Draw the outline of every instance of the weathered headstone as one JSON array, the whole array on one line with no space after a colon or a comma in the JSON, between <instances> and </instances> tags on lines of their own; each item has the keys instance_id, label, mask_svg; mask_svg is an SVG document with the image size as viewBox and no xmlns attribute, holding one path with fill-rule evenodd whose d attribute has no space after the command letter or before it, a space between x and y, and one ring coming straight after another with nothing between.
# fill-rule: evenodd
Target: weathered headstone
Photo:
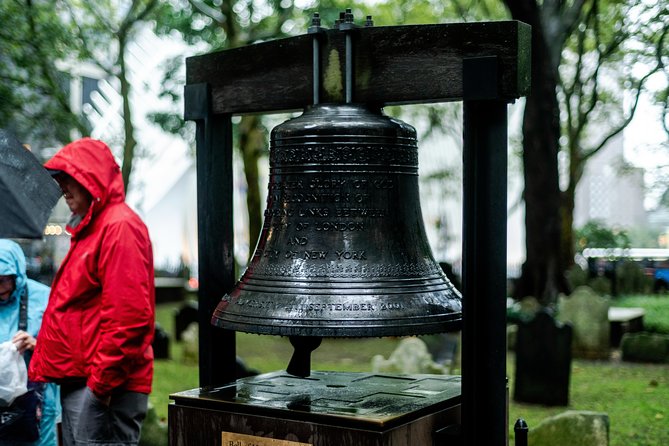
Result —
<instances>
[{"instance_id":1,"label":"weathered headstone","mask_svg":"<svg viewBox=\"0 0 669 446\"><path fill-rule=\"evenodd\" d=\"M531 296L527 296L519 301L520 306L519 311L521 318L525 320L529 320L533 318L536 313L541 310L541 306L536 298Z\"/></svg>"},{"instance_id":2,"label":"weathered headstone","mask_svg":"<svg viewBox=\"0 0 669 446\"><path fill-rule=\"evenodd\" d=\"M447 374L449 371L447 366L434 362L432 357L428 351L426 344L421 340L415 337L409 337L401 340L397 347L386 360L382 355L375 355L372 359L372 369L374 373L387 372L391 373L414 374L426 373L431 374Z\"/></svg>"},{"instance_id":3,"label":"weathered headstone","mask_svg":"<svg viewBox=\"0 0 669 446\"><path fill-rule=\"evenodd\" d=\"M160 324L156 323L154 329L154 339L152 345L153 350L155 359L169 359L170 356L169 351L170 341L169 336L165 329L164 330Z\"/></svg>"},{"instance_id":4,"label":"weathered headstone","mask_svg":"<svg viewBox=\"0 0 669 446\"><path fill-rule=\"evenodd\" d=\"M507 300L507 321L510 323L516 323L520 321L528 321L535 317L534 316L541 308L541 306L537 299L531 296L528 296L514 302L510 299Z\"/></svg>"},{"instance_id":5,"label":"weathered headstone","mask_svg":"<svg viewBox=\"0 0 669 446\"><path fill-rule=\"evenodd\" d=\"M522 402L547 405L552 406L568 404L571 361L571 349L572 331L569 325L564 325L556 321L545 309L538 312L530 322L519 322L515 349L516 355L516 361L514 387L514 400Z\"/></svg>"},{"instance_id":6,"label":"weathered headstone","mask_svg":"<svg viewBox=\"0 0 669 446\"><path fill-rule=\"evenodd\" d=\"M460 332L454 332L452 333L441 333L419 337L426 345L428 351L435 362L447 366L451 368L458 367L460 351Z\"/></svg>"},{"instance_id":7,"label":"weathered headstone","mask_svg":"<svg viewBox=\"0 0 669 446\"><path fill-rule=\"evenodd\" d=\"M608 359L610 355L610 326L608 315L610 304L610 299L599 295L590 288L583 286L573 291L569 297L561 297L558 306L558 319L563 322L569 322L573 328L573 340L572 349L574 357L590 359Z\"/></svg>"},{"instance_id":8,"label":"weathered headstone","mask_svg":"<svg viewBox=\"0 0 669 446\"><path fill-rule=\"evenodd\" d=\"M669 335L640 332L638 333L627 333L623 335L621 343L622 357L624 361L661 363L669 362Z\"/></svg>"},{"instance_id":9,"label":"weathered headstone","mask_svg":"<svg viewBox=\"0 0 669 446\"><path fill-rule=\"evenodd\" d=\"M542 308L537 299L531 296L527 296L513 303L507 302L507 324L506 331L507 349L514 352L518 329L517 324L524 321L525 322L532 320L538 311Z\"/></svg>"},{"instance_id":10,"label":"weathered headstone","mask_svg":"<svg viewBox=\"0 0 669 446\"><path fill-rule=\"evenodd\" d=\"M197 322L191 322L182 334L183 348L183 361L187 364L198 364L199 358L199 327Z\"/></svg>"},{"instance_id":11,"label":"weathered headstone","mask_svg":"<svg viewBox=\"0 0 669 446\"><path fill-rule=\"evenodd\" d=\"M181 341L183 333L191 323L198 322L198 301L187 301L182 304L178 310L176 310L174 318L175 332L175 337L176 341Z\"/></svg>"},{"instance_id":12,"label":"weathered headstone","mask_svg":"<svg viewBox=\"0 0 669 446\"><path fill-rule=\"evenodd\" d=\"M552 417L548 418L529 430L529 444L533 446L609 446L609 418L607 414L587 411L567 411Z\"/></svg>"},{"instance_id":13,"label":"weathered headstone","mask_svg":"<svg viewBox=\"0 0 669 446\"><path fill-rule=\"evenodd\" d=\"M515 351L515 347L516 343L518 328L516 324L507 324L506 329L506 339L507 349L510 351Z\"/></svg>"}]
</instances>

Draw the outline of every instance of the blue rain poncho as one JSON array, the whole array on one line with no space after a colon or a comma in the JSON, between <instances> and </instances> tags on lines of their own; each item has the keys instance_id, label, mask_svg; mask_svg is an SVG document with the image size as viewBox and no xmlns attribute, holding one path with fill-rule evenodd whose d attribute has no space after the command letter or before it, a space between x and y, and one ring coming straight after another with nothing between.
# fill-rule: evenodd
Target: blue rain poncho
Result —
<instances>
[{"instance_id":1,"label":"blue rain poncho","mask_svg":"<svg viewBox=\"0 0 669 446\"><path fill-rule=\"evenodd\" d=\"M39 331L46 306L49 298L50 288L38 282L28 278L26 274L26 260L22 249L17 243L6 239L0 239L0 275L11 275L15 276L16 287L9 299L5 301L0 301L0 342L11 340L18 330L19 314L19 301L22 290L27 288L28 302L28 311L27 332L39 341ZM26 445L53 446L57 445L56 422L60 415L59 389L57 385L50 383L45 385L42 419L40 429L40 439L33 443L17 442L8 444L6 440L1 441L3 445Z\"/></svg>"}]
</instances>

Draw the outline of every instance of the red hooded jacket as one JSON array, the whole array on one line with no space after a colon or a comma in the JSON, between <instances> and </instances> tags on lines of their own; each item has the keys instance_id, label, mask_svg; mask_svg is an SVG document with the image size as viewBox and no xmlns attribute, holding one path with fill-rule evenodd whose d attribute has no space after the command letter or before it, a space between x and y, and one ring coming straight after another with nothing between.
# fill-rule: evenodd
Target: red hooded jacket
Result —
<instances>
[{"instance_id":1,"label":"red hooded jacket","mask_svg":"<svg viewBox=\"0 0 669 446\"><path fill-rule=\"evenodd\" d=\"M85 138L67 145L45 164L46 168L66 172L90 192L94 199L86 215L76 227L67 227L72 236L70 248L55 277L36 348L30 365L29 374L31 380L63 382L83 380L98 397L106 397L116 388L150 394L153 371L153 351L151 346L153 338L155 314L155 297L152 249L147 229L137 214L126 205L121 172L108 147L101 141Z\"/></svg>"}]
</instances>

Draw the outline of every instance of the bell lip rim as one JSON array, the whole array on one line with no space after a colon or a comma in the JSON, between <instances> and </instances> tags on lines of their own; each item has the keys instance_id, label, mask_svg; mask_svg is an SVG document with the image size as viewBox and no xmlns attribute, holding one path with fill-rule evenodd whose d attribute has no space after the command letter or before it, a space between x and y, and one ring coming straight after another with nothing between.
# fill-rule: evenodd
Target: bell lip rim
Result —
<instances>
[{"instance_id":1,"label":"bell lip rim","mask_svg":"<svg viewBox=\"0 0 669 446\"><path fill-rule=\"evenodd\" d=\"M342 326L289 325L269 324L260 325L241 322L235 322L218 318L214 315L211 319L211 324L215 327L231 331L237 331L251 334L275 336L317 336L329 338L361 338L419 336L433 334L462 331L462 312L454 312L452 318L436 321L430 321L413 324L404 323L400 325L382 324L373 326L369 325L353 325L349 324ZM396 319L376 319L377 323L395 320ZM281 319L269 319L274 322ZM330 319L326 322L338 321ZM348 318L345 322L351 322ZM359 322L362 319L354 319ZM406 321L407 318L399 319Z\"/></svg>"},{"instance_id":2,"label":"bell lip rim","mask_svg":"<svg viewBox=\"0 0 669 446\"><path fill-rule=\"evenodd\" d=\"M420 314L397 314L393 316L359 317L327 317L304 317L296 318L285 314L279 315L244 313L229 311L223 300L219 302L210 319L210 323L216 327L238 331L261 334L280 334L276 332L316 332L325 330L360 331L380 331L396 333L387 336L394 336L398 333L406 333L406 327L423 328L416 333L410 334L427 334L423 330L435 330L427 327L440 327L462 323L463 308L462 299L453 299L448 302L454 304L451 308L446 304L438 305L439 309L428 315ZM352 334L341 337L356 336Z\"/></svg>"}]
</instances>

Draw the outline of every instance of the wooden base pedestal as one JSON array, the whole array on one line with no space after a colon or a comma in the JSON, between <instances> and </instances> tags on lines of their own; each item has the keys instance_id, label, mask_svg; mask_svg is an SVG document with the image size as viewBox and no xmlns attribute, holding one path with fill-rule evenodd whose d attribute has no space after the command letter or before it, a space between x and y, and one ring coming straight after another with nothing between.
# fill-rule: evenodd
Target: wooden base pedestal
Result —
<instances>
[{"instance_id":1,"label":"wooden base pedestal","mask_svg":"<svg viewBox=\"0 0 669 446\"><path fill-rule=\"evenodd\" d=\"M238 380L230 385L213 389L194 389L170 395L174 403L169 406L169 438L171 446L211 445L234 446L429 446L433 444L435 432L460 423L460 377L439 375L386 375L359 373L313 372L309 378L297 378L282 371Z\"/></svg>"}]
</instances>

